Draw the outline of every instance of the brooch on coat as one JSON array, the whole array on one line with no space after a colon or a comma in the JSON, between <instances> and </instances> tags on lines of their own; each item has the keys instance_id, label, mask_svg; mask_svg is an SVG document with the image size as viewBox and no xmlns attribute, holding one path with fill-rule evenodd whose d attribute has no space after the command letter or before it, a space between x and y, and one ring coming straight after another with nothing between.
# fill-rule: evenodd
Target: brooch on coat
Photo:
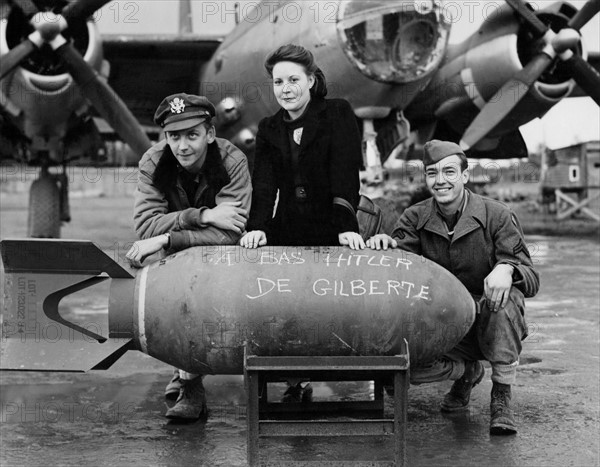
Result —
<instances>
[{"instance_id":1,"label":"brooch on coat","mask_svg":"<svg viewBox=\"0 0 600 467\"><path fill-rule=\"evenodd\" d=\"M293 138L294 142L298 145L300 145L303 131L303 127L299 128L298 128L293 131Z\"/></svg>"}]
</instances>

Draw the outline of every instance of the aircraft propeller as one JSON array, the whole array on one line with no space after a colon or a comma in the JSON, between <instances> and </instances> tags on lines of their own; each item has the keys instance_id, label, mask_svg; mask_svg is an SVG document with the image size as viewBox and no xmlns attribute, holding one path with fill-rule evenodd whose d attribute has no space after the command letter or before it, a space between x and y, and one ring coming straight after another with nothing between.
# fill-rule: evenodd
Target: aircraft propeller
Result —
<instances>
[{"instance_id":1,"label":"aircraft propeller","mask_svg":"<svg viewBox=\"0 0 600 467\"><path fill-rule=\"evenodd\" d=\"M482 139L498 124L503 120L526 94L535 81L547 70L557 57L564 62L569 73L576 82L596 103L600 106L600 74L574 50L581 39L580 29L600 11L600 0L589 0L568 22L566 26L556 33L542 22L528 7L523 0L505 0L521 18L535 40L540 41L540 52L532 58L525 67L514 75L486 104L464 133L460 144L463 149L467 150L475 145Z\"/></svg>"},{"instance_id":2,"label":"aircraft propeller","mask_svg":"<svg viewBox=\"0 0 600 467\"><path fill-rule=\"evenodd\" d=\"M28 17L32 16L38 12L38 10L36 6L33 2L32 0L14 0L14 4L15 2L27 17Z\"/></svg>"},{"instance_id":3,"label":"aircraft propeller","mask_svg":"<svg viewBox=\"0 0 600 467\"><path fill-rule=\"evenodd\" d=\"M33 52L46 44L62 59L67 69L80 88L82 93L92 104L98 112L133 150L140 155L148 149L152 144L131 112L115 92L83 58L70 41L66 39L61 33L76 21L83 21L111 0L77 0L68 4L59 15L49 12L40 12L32 0L14 0L14 2L30 20L30 24L35 28L28 38L12 49L3 57L0 63L0 81Z\"/></svg>"}]
</instances>

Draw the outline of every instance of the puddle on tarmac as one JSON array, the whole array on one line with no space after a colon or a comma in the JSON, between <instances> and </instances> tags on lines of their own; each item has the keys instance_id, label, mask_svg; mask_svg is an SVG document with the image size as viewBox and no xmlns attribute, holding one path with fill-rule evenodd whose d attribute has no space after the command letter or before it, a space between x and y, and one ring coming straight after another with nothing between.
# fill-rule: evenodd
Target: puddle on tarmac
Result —
<instances>
[{"instance_id":1,"label":"puddle on tarmac","mask_svg":"<svg viewBox=\"0 0 600 467\"><path fill-rule=\"evenodd\" d=\"M519 359L519 365L521 368L524 364L525 365L543 362L542 361L541 357L537 357L529 355L524 355L522 353Z\"/></svg>"}]
</instances>

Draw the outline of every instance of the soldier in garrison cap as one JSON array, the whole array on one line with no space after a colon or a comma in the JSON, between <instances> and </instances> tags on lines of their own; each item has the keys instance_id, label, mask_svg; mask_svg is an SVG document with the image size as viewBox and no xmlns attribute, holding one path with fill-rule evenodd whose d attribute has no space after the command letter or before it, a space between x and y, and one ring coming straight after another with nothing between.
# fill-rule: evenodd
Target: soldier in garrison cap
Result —
<instances>
[{"instance_id":1,"label":"soldier in garrison cap","mask_svg":"<svg viewBox=\"0 0 600 467\"><path fill-rule=\"evenodd\" d=\"M154 121L165 131L165 139L156 144L144 154L139 164L139 173L134 208L134 226L139 239L125 256L134 267L141 267L144 260L154 254L164 255L195 246L236 244L245 228L251 201L251 182L246 156L229 141L216 137L212 120L215 115L215 107L206 97L181 93L164 98L155 112ZM166 416L175 419L197 419L207 411L202 376L177 370L165 391L165 396L170 399L177 398L177 404L167 411Z\"/></svg>"},{"instance_id":2,"label":"soldier in garrison cap","mask_svg":"<svg viewBox=\"0 0 600 467\"><path fill-rule=\"evenodd\" d=\"M514 434L517 430L511 406L511 387L515 381L522 340L528 335L524 312L524 297L533 297L539 289L539 277L533 266L519 222L509 207L502 203L473 193L465 188L469 175L467 159L460 146L452 142L433 140L425 144L423 157L426 184L433 197L406 208L391 236L378 234L367 241L367 246L374 249L400 248L425 257L441 265L453 273L467 288L479 306L475 322L466 337L446 356L422 368L411 368L411 381L417 384L451 379L454 384L441 403L441 410L449 413L468 408L472 388L484 378L484 368L480 360L490 361L492 383L490 433L494 435Z\"/></svg>"}]
</instances>

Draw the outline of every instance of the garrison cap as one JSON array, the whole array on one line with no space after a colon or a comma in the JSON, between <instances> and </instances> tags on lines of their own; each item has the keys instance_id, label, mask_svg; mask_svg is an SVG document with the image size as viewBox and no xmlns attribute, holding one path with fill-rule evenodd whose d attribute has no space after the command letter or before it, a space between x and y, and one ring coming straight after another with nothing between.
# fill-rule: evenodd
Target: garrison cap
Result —
<instances>
[{"instance_id":1,"label":"garrison cap","mask_svg":"<svg viewBox=\"0 0 600 467\"><path fill-rule=\"evenodd\" d=\"M210 121L215 115L215 107L205 96L192 95L184 93L177 93L164 98L156 110L154 117L154 122L158 125L162 127L164 131L173 131L184 130L195 126L205 121Z\"/></svg>"},{"instance_id":2,"label":"garrison cap","mask_svg":"<svg viewBox=\"0 0 600 467\"><path fill-rule=\"evenodd\" d=\"M453 155L465 155L461 147L457 144L449 141L431 140L424 145L423 160L424 166L434 164L447 157Z\"/></svg>"}]
</instances>

